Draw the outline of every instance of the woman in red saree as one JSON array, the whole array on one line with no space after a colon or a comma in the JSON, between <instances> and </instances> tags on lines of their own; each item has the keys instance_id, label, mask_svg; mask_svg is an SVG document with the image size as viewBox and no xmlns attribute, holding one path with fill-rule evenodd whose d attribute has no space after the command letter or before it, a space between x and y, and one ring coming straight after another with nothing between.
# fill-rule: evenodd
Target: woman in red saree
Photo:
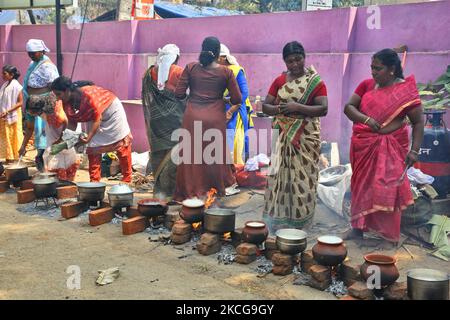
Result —
<instances>
[{"instance_id":1,"label":"woman in red saree","mask_svg":"<svg viewBox=\"0 0 450 320\"><path fill-rule=\"evenodd\" d=\"M371 66L373 79L364 80L358 87L345 108L345 115L354 122L350 151L350 159L353 171L351 186L352 197L351 214L352 231L346 235L347 239L363 238L363 233L369 231L376 233L385 239L392 242L398 242L400 235L401 212L413 203L408 179L406 175L402 176L405 169L417 161L418 154L423 137L423 124L421 103L416 86L414 75L404 79L400 60L396 52L390 49L385 49L376 53L372 58ZM408 129L404 117L408 117L412 125L412 143L409 142Z\"/></svg>"}]
</instances>

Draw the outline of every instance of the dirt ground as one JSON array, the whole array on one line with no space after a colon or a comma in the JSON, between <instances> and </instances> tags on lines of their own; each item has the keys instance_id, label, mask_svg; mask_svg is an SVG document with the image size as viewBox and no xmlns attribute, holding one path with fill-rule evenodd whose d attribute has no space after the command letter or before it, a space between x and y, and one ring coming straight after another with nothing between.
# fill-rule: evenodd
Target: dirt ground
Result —
<instances>
[{"instance_id":1,"label":"dirt ground","mask_svg":"<svg viewBox=\"0 0 450 320\"><path fill-rule=\"evenodd\" d=\"M216 255L202 256L192 249L195 243L175 246L149 241L149 234L145 232L129 236L123 236L119 224L110 223L96 227L89 226L86 217L79 217L69 220L60 219L59 212L54 216L30 215L20 211L25 205L17 205L15 192L11 190L0 195L1 210L0 217L0 299L193 299L233 300L238 299L322 299L337 299L331 294L300 285L294 285L295 274L283 277L270 274L258 278L256 270L258 262L247 265L232 264L228 265L219 264ZM378 251L397 256L401 282L406 280L406 270L417 267L429 267L449 271L449 263L430 256L424 249L414 245L405 245L412 255L402 248L379 245L375 247L364 246L353 241L346 241L349 258L361 264L365 253ZM243 190L240 194L223 199L225 205L236 209L236 227L242 227L247 220L262 218L263 196L260 191ZM313 227L309 230L308 249L313 246L318 235L338 233L348 228L346 222L322 205L318 204ZM121 275L113 283L99 287L95 282L99 270L118 266ZM66 272L69 266L79 266L81 273L81 289L68 289L67 280L72 274ZM86 170L79 170L76 181L88 181ZM147 194L135 194L135 199L144 198ZM109 185L118 183L104 179Z\"/></svg>"}]
</instances>

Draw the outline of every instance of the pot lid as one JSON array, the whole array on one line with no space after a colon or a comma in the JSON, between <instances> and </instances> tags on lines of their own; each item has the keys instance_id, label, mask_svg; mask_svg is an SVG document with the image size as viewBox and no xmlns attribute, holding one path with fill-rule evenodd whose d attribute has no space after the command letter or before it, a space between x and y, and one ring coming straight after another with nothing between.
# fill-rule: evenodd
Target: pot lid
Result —
<instances>
[{"instance_id":1,"label":"pot lid","mask_svg":"<svg viewBox=\"0 0 450 320\"><path fill-rule=\"evenodd\" d=\"M124 184L119 184L114 186L109 189L108 194L126 194L133 193L133 191L128 185Z\"/></svg>"},{"instance_id":2,"label":"pot lid","mask_svg":"<svg viewBox=\"0 0 450 320\"><path fill-rule=\"evenodd\" d=\"M196 198L191 198L193 199L187 199L182 202L182 205L187 207L194 208L201 207L205 205L204 201L201 200Z\"/></svg>"},{"instance_id":3,"label":"pot lid","mask_svg":"<svg viewBox=\"0 0 450 320\"><path fill-rule=\"evenodd\" d=\"M305 239L307 238L307 234L305 231L297 229L280 229L276 232L276 236L283 239L290 240L298 240Z\"/></svg>"},{"instance_id":4,"label":"pot lid","mask_svg":"<svg viewBox=\"0 0 450 320\"><path fill-rule=\"evenodd\" d=\"M417 268L419 269L414 269L407 271L407 277L418 280L427 281L448 281L449 279L449 274L446 274L448 273L437 270L431 269Z\"/></svg>"},{"instance_id":5,"label":"pot lid","mask_svg":"<svg viewBox=\"0 0 450 320\"><path fill-rule=\"evenodd\" d=\"M86 188L95 188L106 187L106 184L101 182L80 182L82 183L77 183L78 188L79 187Z\"/></svg>"},{"instance_id":6,"label":"pot lid","mask_svg":"<svg viewBox=\"0 0 450 320\"><path fill-rule=\"evenodd\" d=\"M342 239L336 236L328 235L324 235L326 236L322 236L318 237L317 241L321 243L335 245L341 244L343 241Z\"/></svg>"},{"instance_id":7,"label":"pot lid","mask_svg":"<svg viewBox=\"0 0 450 320\"><path fill-rule=\"evenodd\" d=\"M35 179L31 182L34 184L41 185L45 185L55 183L57 182L57 180L53 178L43 178L39 179Z\"/></svg>"}]
</instances>

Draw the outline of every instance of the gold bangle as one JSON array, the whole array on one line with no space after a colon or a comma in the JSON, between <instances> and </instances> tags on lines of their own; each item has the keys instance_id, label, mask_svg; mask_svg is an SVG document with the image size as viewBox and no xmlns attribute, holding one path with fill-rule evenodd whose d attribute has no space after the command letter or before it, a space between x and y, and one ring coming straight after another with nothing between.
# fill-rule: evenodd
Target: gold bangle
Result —
<instances>
[{"instance_id":1,"label":"gold bangle","mask_svg":"<svg viewBox=\"0 0 450 320\"><path fill-rule=\"evenodd\" d=\"M369 117L368 116L364 122L364 124L368 124L366 123L372 118Z\"/></svg>"}]
</instances>

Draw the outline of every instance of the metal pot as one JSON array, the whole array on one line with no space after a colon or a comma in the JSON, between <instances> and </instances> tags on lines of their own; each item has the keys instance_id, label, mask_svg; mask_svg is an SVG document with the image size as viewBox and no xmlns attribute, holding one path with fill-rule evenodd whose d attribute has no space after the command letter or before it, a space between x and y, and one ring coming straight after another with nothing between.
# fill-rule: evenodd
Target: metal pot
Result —
<instances>
[{"instance_id":1,"label":"metal pot","mask_svg":"<svg viewBox=\"0 0 450 320\"><path fill-rule=\"evenodd\" d=\"M19 182L30 179L29 178L28 169L28 167L23 165L19 166L15 165L12 165L5 167L5 173L6 177L9 182Z\"/></svg>"},{"instance_id":2,"label":"metal pot","mask_svg":"<svg viewBox=\"0 0 450 320\"><path fill-rule=\"evenodd\" d=\"M57 196L57 188L58 180L49 178L47 179L35 179L31 182L33 182L33 188L36 198L40 199L44 198L55 197Z\"/></svg>"},{"instance_id":3,"label":"metal pot","mask_svg":"<svg viewBox=\"0 0 450 320\"><path fill-rule=\"evenodd\" d=\"M118 208L129 207L133 205L133 194L134 196L133 190L127 185L123 184L119 184L114 186L108 191L108 197L110 206L113 207Z\"/></svg>"},{"instance_id":4,"label":"metal pot","mask_svg":"<svg viewBox=\"0 0 450 320\"><path fill-rule=\"evenodd\" d=\"M315 260L321 265L326 266L336 266L343 262L347 255L347 250L341 238L334 236L326 235L328 236L324 236L318 237L317 242L312 248L312 252Z\"/></svg>"},{"instance_id":5,"label":"metal pot","mask_svg":"<svg viewBox=\"0 0 450 320\"><path fill-rule=\"evenodd\" d=\"M147 199L143 199L139 201L138 202L138 210L140 214L149 218L154 217L163 216L168 211L168 207L167 202L163 201L161 201L158 199L153 198L149 198Z\"/></svg>"},{"instance_id":6,"label":"metal pot","mask_svg":"<svg viewBox=\"0 0 450 320\"><path fill-rule=\"evenodd\" d=\"M104 195L106 187L106 183L96 182L83 182L77 184L78 190L79 195L78 198L80 201L90 201L94 202L95 201L101 201L104 199Z\"/></svg>"},{"instance_id":7,"label":"metal pot","mask_svg":"<svg viewBox=\"0 0 450 320\"><path fill-rule=\"evenodd\" d=\"M203 219L205 207L205 203L202 200L198 199L187 199L182 202L182 206L180 214L180 217L184 220L189 223L194 223L201 222Z\"/></svg>"},{"instance_id":8,"label":"metal pot","mask_svg":"<svg viewBox=\"0 0 450 320\"><path fill-rule=\"evenodd\" d=\"M303 252L306 248L307 244L307 232L297 229L281 229L276 232L276 244L278 248L282 253L291 254L291 255L296 254Z\"/></svg>"},{"instance_id":9,"label":"metal pot","mask_svg":"<svg viewBox=\"0 0 450 320\"><path fill-rule=\"evenodd\" d=\"M205 231L212 233L216 233L221 234L229 232L233 232L235 229L235 212L229 209L212 208L214 209L209 209L205 211L204 218L204 227Z\"/></svg>"},{"instance_id":10,"label":"metal pot","mask_svg":"<svg viewBox=\"0 0 450 320\"><path fill-rule=\"evenodd\" d=\"M407 272L407 285L408 297L413 300L449 300L449 273L431 269L412 269Z\"/></svg>"}]
</instances>

